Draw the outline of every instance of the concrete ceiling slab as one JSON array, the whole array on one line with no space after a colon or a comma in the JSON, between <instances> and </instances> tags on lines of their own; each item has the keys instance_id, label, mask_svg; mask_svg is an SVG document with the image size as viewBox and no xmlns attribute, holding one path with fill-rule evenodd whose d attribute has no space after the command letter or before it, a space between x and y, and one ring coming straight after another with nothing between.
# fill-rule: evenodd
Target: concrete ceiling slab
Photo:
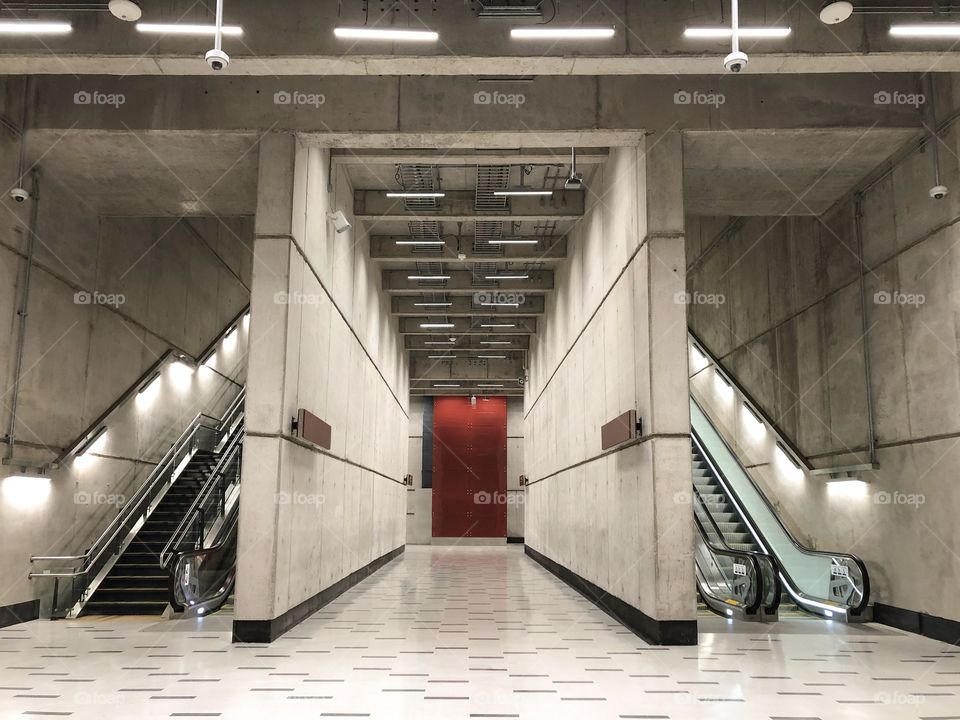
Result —
<instances>
[{"instance_id":1,"label":"concrete ceiling slab","mask_svg":"<svg viewBox=\"0 0 960 720\"><path fill-rule=\"evenodd\" d=\"M28 167L36 162L46 176L71 189L98 213L110 215L176 216L185 215L251 215L256 211L257 135L250 133L128 133L88 131L67 133L39 130L28 132L27 153Z\"/></svg>"},{"instance_id":2,"label":"concrete ceiling slab","mask_svg":"<svg viewBox=\"0 0 960 720\"><path fill-rule=\"evenodd\" d=\"M790 131L689 131L684 134L684 188L686 212L692 215L718 216L815 215L823 213L867 175L906 143L918 136L916 130L876 128L872 129L817 129Z\"/></svg>"}]
</instances>

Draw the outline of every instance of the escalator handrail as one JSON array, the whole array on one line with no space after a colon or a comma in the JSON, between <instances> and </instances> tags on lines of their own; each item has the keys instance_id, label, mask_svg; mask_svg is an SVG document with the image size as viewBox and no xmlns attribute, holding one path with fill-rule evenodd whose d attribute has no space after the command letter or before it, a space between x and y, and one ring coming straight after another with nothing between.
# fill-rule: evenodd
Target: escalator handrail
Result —
<instances>
[{"instance_id":1,"label":"escalator handrail","mask_svg":"<svg viewBox=\"0 0 960 720\"><path fill-rule=\"evenodd\" d=\"M780 563L768 552L749 550L739 550L731 547L726 541L716 521L702 497L698 488L694 484L693 489L697 500L703 508L711 526L723 547L728 551L750 555L758 558L758 563L761 561L769 563L773 572L774 587L773 592L773 602L765 607L769 611L776 610L780 605L781 585L778 575L780 568ZM700 525L700 521L694 512L695 518ZM702 452L698 442L697 449ZM711 462L711 470L715 469ZM714 544L708 543L714 549Z\"/></svg>"},{"instance_id":2,"label":"escalator handrail","mask_svg":"<svg viewBox=\"0 0 960 720\"><path fill-rule=\"evenodd\" d=\"M863 579L863 591L860 603L849 607L848 612L853 615L860 615L869 603L870 587L868 571L862 560L853 554L841 552L830 552L809 548L800 543L786 525L770 501L741 463L739 457L718 431L717 436L753 487L789 540L799 552L812 556L824 556L834 558L844 558L857 566ZM735 491L715 465L712 458L705 449L703 442L696 430L691 426L691 435L699 451L729 495L735 500L738 510L744 515L752 534L763 549L768 551L767 544L759 534L758 526ZM780 571L793 587L799 589L798 585L781 562L776 563ZM708 416L699 402L691 395L690 399L709 420Z\"/></svg>"},{"instance_id":3,"label":"escalator handrail","mask_svg":"<svg viewBox=\"0 0 960 720\"><path fill-rule=\"evenodd\" d=\"M239 503L235 503L222 526L218 532L213 544L206 548L182 551L174 551L170 565L169 584L170 582L169 593L170 603L178 612L182 612L184 607L176 597L176 584L180 576L179 565L188 558L220 551L228 541L231 533L235 531L239 518ZM220 607L230 594L226 592L219 605L213 609L214 611ZM234 558L234 569L237 561Z\"/></svg>"},{"instance_id":4,"label":"escalator handrail","mask_svg":"<svg viewBox=\"0 0 960 720\"><path fill-rule=\"evenodd\" d=\"M753 576L757 582L757 591L755 600L748 606L744 606L744 611L749 614L754 614L763 602L765 595L762 576L759 563L753 553L732 549L724 543L723 547L715 545L709 538L699 518L694 512L694 521L703 541L713 553L736 558L746 559L752 566L754 572Z\"/></svg>"},{"instance_id":5,"label":"escalator handrail","mask_svg":"<svg viewBox=\"0 0 960 720\"><path fill-rule=\"evenodd\" d=\"M219 479L241 449L244 432L244 427L241 414L241 422L236 425L214 468L210 471L195 499L184 515L177 527L173 532L159 555L159 563L161 567L169 567L174 550L187 534L195 518L208 499L215 488Z\"/></svg>"}]
</instances>

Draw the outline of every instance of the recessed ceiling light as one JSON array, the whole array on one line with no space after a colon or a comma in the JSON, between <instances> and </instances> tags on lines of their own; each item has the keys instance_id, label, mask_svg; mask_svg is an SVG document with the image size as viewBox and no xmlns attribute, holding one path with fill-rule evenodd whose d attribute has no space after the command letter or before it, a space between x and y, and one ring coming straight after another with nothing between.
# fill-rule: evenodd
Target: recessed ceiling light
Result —
<instances>
[{"instance_id":1,"label":"recessed ceiling light","mask_svg":"<svg viewBox=\"0 0 960 720\"><path fill-rule=\"evenodd\" d=\"M511 28L511 37L518 39L605 39L615 36L615 27L575 27L563 28L545 27L535 28Z\"/></svg>"},{"instance_id":2,"label":"recessed ceiling light","mask_svg":"<svg viewBox=\"0 0 960 720\"><path fill-rule=\"evenodd\" d=\"M901 25L891 26L889 32L891 36L902 37L925 38L953 38L960 37L960 24L956 23L925 23L923 24Z\"/></svg>"},{"instance_id":3,"label":"recessed ceiling light","mask_svg":"<svg viewBox=\"0 0 960 720\"><path fill-rule=\"evenodd\" d=\"M406 30L382 28L370 28L338 27L333 30L336 37L346 39L371 40L416 41L437 41L439 37L438 32L422 30Z\"/></svg>"},{"instance_id":4,"label":"recessed ceiling light","mask_svg":"<svg viewBox=\"0 0 960 720\"><path fill-rule=\"evenodd\" d=\"M118 19L130 22L139 20L142 14L141 6L134 0L109 0L108 5L108 9L111 14Z\"/></svg>"},{"instance_id":5,"label":"recessed ceiling light","mask_svg":"<svg viewBox=\"0 0 960 720\"><path fill-rule=\"evenodd\" d=\"M441 198L445 197L445 192L415 192L389 191L385 193L387 198Z\"/></svg>"},{"instance_id":6,"label":"recessed ceiling light","mask_svg":"<svg viewBox=\"0 0 960 720\"><path fill-rule=\"evenodd\" d=\"M169 24L147 23L137 23L136 28L138 32L154 34L187 35L195 35L214 36L216 32L216 26L212 24L183 24L179 23ZM225 25L221 29L223 35L238 36L244 34L241 26Z\"/></svg>"},{"instance_id":7,"label":"recessed ceiling light","mask_svg":"<svg viewBox=\"0 0 960 720\"><path fill-rule=\"evenodd\" d=\"M822 22L826 24L836 24L847 20L852 14L854 9L853 3L846 0L832 2L825 2L822 6L819 12L819 17Z\"/></svg>"},{"instance_id":8,"label":"recessed ceiling light","mask_svg":"<svg viewBox=\"0 0 960 720\"><path fill-rule=\"evenodd\" d=\"M740 27L738 31L738 36L743 39L771 39L787 37L791 34L791 27ZM722 39L731 38L733 32L731 28L723 27L705 27L701 28L688 28L684 30L683 37L698 39Z\"/></svg>"},{"instance_id":9,"label":"recessed ceiling light","mask_svg":"<svg viewBox=\"0 0 960 720\"><path fill-rule=\"evenodd\" d=\"M548 196L553 194L553 190L543 189L540 190L532 189L517 188L517 189L500 190L492 192L494 196Z\"/></svg>"},{"instance_id":10,"label":"recessed ceiling light","mask_svg":"<svg viewBox=\"0 0 960 720\"><path fill-rule=\"evenodd\" d=\"M72 32L72 27L71 23L59 22L24 20L0 20L0 34L9 35L35 35L58 34L66 34Z\"/></svg>"}]
</instances>

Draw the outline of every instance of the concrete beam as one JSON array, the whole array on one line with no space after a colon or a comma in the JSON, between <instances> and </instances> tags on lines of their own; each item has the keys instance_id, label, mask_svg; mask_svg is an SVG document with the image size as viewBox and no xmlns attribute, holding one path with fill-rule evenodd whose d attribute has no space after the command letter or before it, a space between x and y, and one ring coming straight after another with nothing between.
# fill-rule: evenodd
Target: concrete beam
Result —
<instances>
[{"instance_id":1,"label":"concrete beam","mask_svg":"<svg viewBox=\"0 0 960 720\"><path fill-rule=\"evenodd\" d=\"M411 236L395 235L377 235L370 238L370 258L383 263L404 263L408 265L421 260L438 259L447 259L465 262L556 262L565 258L567 249L566 239L562 237L518 236L519 240L529 241L522 244L507 244L490 246L499 250L499 254L477 253L474 249L475 237L469 235L458 238L448 237L442 238L445 245L417 246L396 243L411 243ZM458 253L463 253L466 257L460 260Z\"/></svg>"},{"instance_id":2,"label":"concrete beam","mask_svg":"<svg viewBox=\"0 0 960 720\"><path fill-rule=\"evenodd\" d=\"M411 363L411 387L421 387L428 383L439 380L452 379L474 382L500 381L508 380L514 383L524 374L521 353L510 353L506 359L482 359L474 355L449 353L455 359L439 360L426 353L410 353Z\"/></svg>"},{"instance_id":3,"label":"concrete beam","mask_svg":"<svg viewBox=\"0 0 960 720\"><path fill-rule=\"evenodd\" d=\"M489 351L493 355L502 354L506 351L528 350L530 346L530 335L488 335L484 336L472 335L448 335L438 334L433 337L427 337L416 335L410 335L404 336L404 347L408 350L437 351L442 352L450 350L466 350ZM455 339L453 343L445 342L451 337Z\"/></svg>"},{"instance_id":4,"label":"concrete beam","mask_svg":"<svg viewBox=\"0 0 960 720\"><path fill-rule=\"evenodd\" d=\"M879 76L851 73L831 75L751 75L718 78L715 74L677 78L670 76L539 77L525 89L526 102L517 108L474 104L474 94L487 86L470 77L188 77L41 76L34 79L31 115L33 128L65 130L104 129L125 133L149 130L296 130L306 134L305 141L337 147L366 148L507 148L576 145L580 147L637 144L645 133L670 129L739 130L748 128L881 127L921 128L921 118L912 104L875 104L875 94L917 93L918 75L898 73ZM275 103L275 95L295 90L324 98L320 105ZM723 93L724 103L677 103L677 92ZM116 93L124 98L123 104L75 104L75 94L96 91L102 98ZM441 98L444 112L436 112Z\"/></svg>"},{"instance_id":5,"label":"concrete beam","mask_svg":"<svg viewBox=\"0 0 960 720\"><path fill-rule=\"evenodd\" d=\"M457 388L444 388L435 386L430 388L411 389L410 394L417 397L428 396L465 396L469 395L484 396L497 396L520 397L524 397L524 392L522 388L517 389L497 388L490 389L465 387Z\"/></svg>"},{"instance_id":6,"label":"concrete beam","mask_svg":"<svg viewBox=\"0 0 960 720\"><path fill-rule=\"evenodd\" d=\"M375 220L398 220L431 218L441 218L447 220L463 220L546 221L566 217L582 217L584 210L584 191L557 191L552 197L509 197L508 208L501 210L479 210L475 208L475 191L447 191L445 197L439 199L437 209L407 209L402 199L387 197L384 190L355 190L354 195L354 214L358 219Z\"/></svg>"},{"instance_id":7,"label":"concrete beam","mask_svg":"<svg viewBox=\"0 0 960 720\"><path fill-rule=\"evenodd\" d=\"M466 318L462 317L452 317L446 318L443 313L439 313L435 316L429 317L403 317L399 319L400 333L406 335L441 335L446 334L455 336L464 335L487 335L493 332L502 335L522 335L535 334L537 325L535 319L527 317L507 319L503 318L479 317ZM448 328L422 327L422 325L434 326L438 324L449 324L454 327ZM494 328L488 328L483 325L498 325ZM504 327L504 325L512 325L515 327Z\"/></svg>"},{"instance_id":8,"label":"concrete beam","mask_svg":"<svg viewBox=\"0 0 960 720\"><path fill-rule=\"evenodd\" d=\"M475 295L474 302L495 301L515 302L522 295L547 292L553 288L553 271L547 270L524 271L520 270L502 270L495 274L500 276L519 275L527 275L526 279L504 280L484 280L481 275L478 284L472 272L459 270L447 271L441 276L448 279L438 281L409 279L411 277L425 277L414 270L383 270L383 287L386 292L393 294L410 294L439 293Z\"/></svg>"},{"instance_id":9,"label":"concrete beam","mask_svg":"<svg viewBox=\"0 0 960 720\"><path fill-rule=\"evenodd\" d=\"M396 296L392 298L392 313L397 316L421 316L426 312L439 312L448 317L483 315L500 318L508 318L544 314L544 297L540 295L524 295L523 302L514 307L509 305L487 306L476 304L474 298L461 295L452 295L445 300L436 300L431 298L410 296ZM447 306L426 306L421 303L440 302L451 303Z\"/></svg>"}]
</instances>

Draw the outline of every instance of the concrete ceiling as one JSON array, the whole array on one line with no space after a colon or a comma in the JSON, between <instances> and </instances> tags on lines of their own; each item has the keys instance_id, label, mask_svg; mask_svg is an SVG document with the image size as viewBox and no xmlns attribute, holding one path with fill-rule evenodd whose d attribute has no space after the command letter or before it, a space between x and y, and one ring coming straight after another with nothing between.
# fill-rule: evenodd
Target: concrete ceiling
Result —
<instances>
[{"instance_id":1,"label":"concrete ceiling","mask_svg":"<svg viewBox=\"0 0 960 720\"><path fill-rule=\"evenodd\" d=\"M684 135L684 195L686 212L691 215L722 216L820 215L904 144L918 136L917 131L908 129L875 128L871 129L816 129L791 131L743 130L724 132L687 131Z\"/></svg>"},{"instance_id":2,"label":"concrete ceiling","mask_svg":"<svg viewBox=\"0 0 960 720\"><path fill-rule=\"evenodd\" d=\"M207 215L233 216L254 214L256 205L257 155L257 135L250 133L209 133L105 132L91 131L60 133L55 131L37 130L28 133L27 166L36 163L44 175L72 190L99 214L156 216Z\"/></svg>"}]
</instances>

